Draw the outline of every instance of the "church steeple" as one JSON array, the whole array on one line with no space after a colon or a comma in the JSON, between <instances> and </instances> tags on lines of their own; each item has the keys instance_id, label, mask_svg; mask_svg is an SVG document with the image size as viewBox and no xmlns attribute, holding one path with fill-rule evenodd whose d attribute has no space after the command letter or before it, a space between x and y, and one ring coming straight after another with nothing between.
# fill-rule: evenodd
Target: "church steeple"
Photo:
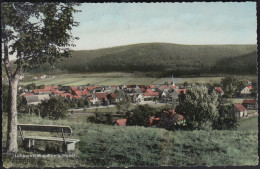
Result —
<instances>
[{"instance_id":1,"label":"church steeple","mask_svg":"<svg viewBox=\"0 0 260 169\"><path fill-rule=\"evenodd\" d=\"M175 85L174 79L172 74L172 86L176 86Z\"/></svg>"}]
</instances>

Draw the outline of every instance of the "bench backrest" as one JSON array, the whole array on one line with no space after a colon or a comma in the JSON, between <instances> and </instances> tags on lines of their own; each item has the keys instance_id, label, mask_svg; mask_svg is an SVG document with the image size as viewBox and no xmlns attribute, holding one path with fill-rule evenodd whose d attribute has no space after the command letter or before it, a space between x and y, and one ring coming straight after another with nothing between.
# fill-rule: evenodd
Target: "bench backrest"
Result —
<instances>
[{"instance_id":1,"label":"bench backrest","mask_svg":"<svg viewBox=\"0 0 260 169\"><path fill-rule=\"evenodd\" d=\"M17 126L19 131L20 128L23 131L33 131L50 132L57 132L61 133L63 129L63 133L72 133L72 131L71 127L67 126L51 125L47 125L31 124L18 124Z\"/></svg>"}]
</instances>

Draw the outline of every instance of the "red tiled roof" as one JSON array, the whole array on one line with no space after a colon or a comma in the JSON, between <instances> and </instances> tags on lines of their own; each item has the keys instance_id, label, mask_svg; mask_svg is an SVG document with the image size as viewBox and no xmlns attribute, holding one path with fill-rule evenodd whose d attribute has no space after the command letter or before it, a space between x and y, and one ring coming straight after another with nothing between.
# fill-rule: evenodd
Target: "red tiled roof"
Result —
<instances>
[{"instance_id":1,"label":"red tiled roof","mask_svg":"<svg viewBox=\"0 0 260 169\"><path fill-rule=\"evenodd\" d=\"M21 96L25 97L30 95L34 95L34 93L26 93Z\"/></svg>"},{"instance_id":2,"label":"red tiled roof","mask_svg":"<svg viewBox=\"0 0 260 169\"><path fill-rule=\"evenodd\" d=\"M221 87L215 87L216 92L219 93L224 93L224 92Z\"/></svg>"},{"instance_id":3,"label":"red tiled roof","mask_svg":"<svg viewBox=\"0 0 260 169\"><path fill-rule=\"evenodd\" d=\"M254 99L250 99L252 100L243 100L243 104L255 104L257 101Z\"/></svg>"},{"instance_id":4,"label":"red tiled roof","mask_svg":"<svg viewBox=\"0 0 260 169\"><path fill-rule=\"evenodd\" d=\"M71 90L78 90L78 86L71 86L71 88L70 86Z\"/></svg>"},{"instance_id":5,"label":"red tiled roof","mask_svg":"<svg viewBox=\"0 0 260 169\"><path fill-rule=\"evenodd\" d=\"M119 85L112 85L112 87L119 87Z\"/></svg>"},{"instance_id":6,"label":"red tiled roof","mask_svg":"<svg viewBox=\"0 0 260 169\"><path fill-rule=\"evenodd\" d=\"M88 100L93 100L93 97L88 97Z\"/></svg>"},{"instance_id":7,"label":"red tiled roof","mask_svg":"<svg viewBox=\"0 0 260 169\"><path fill-rule=\"evenodd\" d=\"M77 98L75 99L79 98L83 98L81 96L77 96L73 95L72 98Z\"/></svg>"},{"instance_id":8,"label":"red tiled roof","mask_svg":"<svg viewBox=\"0 0 260 169\"><path fill-rule=\"evenodd\" d=\"M84 91L89 91L94 89L96 87L90 86L88 86L84 88Z\"/></svg>"},{"instance_id":9,"label":"red tiled roof","mask_svg":"<svg viewBox=\"0 0 260 169\"><path fill-rule=\"evenodd\" d=\"M58 89L58 86L45 86L43 90L48 91L54 90Z\"/></svg>"},{"instance_id":10,"label":"red tiled roof","mask_svg":"<svg viewBox=\"0 0 260 169\"><path fill-rule=\"evenodd\" d=\"M240 103L237 103L233 105L241 112L245 112L246 110L244 106Z\"/></svg>"},{"instance_id":11,"label":"red tiled roof","mask_svg":"<svg viewBox=\"0 0 260 169\"><path fill-rule=\"evenodd\" d=\"M181 94L183 91L183 94L186 94L187 93L187 89L177 89L175 90L179 93L177 94Z\"/></svg>"},{"instance_id":12,"label":"red tiled roof","mask_svg":"<svg viewBox=\"0 0 260 169\"><path fill-rule=\"evenodd\" d=\"M142 95L147 96L159 96L159 92L150 92L146 93L146 92Z\"/></svg>"},{"instance_id":13,"label":"red tiled roof","mask_svg":"<svg viewBox=\"0 0 260 169\"><path fill-rule=\"evenodd\" d=\"M75 92L76 96L82 96L82 91L78 90L73 91Z\"/></svg>"},{"instance_id":14,"label":"red tiled roof","mask_svg":"<svg viewBox=\"0 0 260 169\"><path fill-rule=\"evenodd\" d=\"M107 93L95 93L95 96L100 100L105 99L106 101L107 97Z\"/></svg>"},{"instance_id":15,"label":"red tiled roof","mask_svg":"<svg viewBox=\"0 0 260 169\"><path fill-rule=\"evenodd\" d=\"M146 93L152 93L154 91L152 89L148 89L147 88Z\"/></svg>"},{"instance_id":16,"label":"red tiled roof","mask_svg":"<svg viewBox=\"0 0 260 169\"><path fill-rule=\"evenodd\" d=\"M249 90L252 90L252 86L250 85L251 86L247 86Z\"/></svg>"},{"instance_id":17,"label":"red tiled roof","mask_svg":"<svg viewBox=\"0 0 260 169\"><path fill-rule=\"evenodd\" d=\"M62 91L56 90L52 92L54 93L52 94L61 94L65 92L66 91Z\"/></svg>"},{"instance_id":18,"label":"red tiled roof","mask_svg":"<svg viewBox=\"0 0 260 169\"><path fill-rule=\"evenodd\" d=\"M127 119L118 119L120 120L116 120L116 122L118 125L119 126L126 126Z\"/></svg>"},{"instance_id":19,"label":"red tiled roof","mask_svg":"<svg viewBox=\"0 0 260 169\"><path fill-rule=\"evenodd\" d=\"M154 85L150 85L151 90L152 89L156 89L156 86Z\"/></svg>"},{"instance_id":20,"label":"red tiled roof","mask_svg":"<svg viewBox=\"0 0 260 169\"><path fill-rule=\"evenodd\" d=\"M46 90L42 89L35 89L33 90L34 94L38 94L40 92L44 92Z\"/></svg>"},{"instance_id":21,"label":"red tiled roof","mask_svg":"<svg viewBox=\"0 0 260 169\"><path fill-rule=\"evenodd\" d=\"M71 94L69 93L61 93L60 96L66 98L67 97L71 97Z\"/></svg>"},{"instance_id":22,"label":"red tiled roof","mask_svg":"<svg viewBox=\"0 0 260 169\"><path fill-rule=\"evenodd\" d=\"M176 118L175 121L181 121L181 120L184 120L186 118L182 115L176 113L173 118ZM177 118L176 117L177 117Z\"/></svg>"},{"instance_id":23,"label":"red tiled roof","mask_svg":"<svg viewBox=\"0 0 260 169\"><path fill-rule=\"evenodd\" d=\"M160 122L160 118L158 116L157 118L154 116L153 116L149 118L148 122L149 126L153 125L155 122L155 121L159 123Z\"/></svg>"},{"instance_id":24,"label":"red tiled roof","mask_svg":"<svg viewBox=\"0 0 260 169\"><path fill-rule=\"evenodd\" d=\"M114 93L112 93L111 96L113 99L116 99L116 94Z\"/></svg>"},{"instance_id":25,"label":"red tiled roof","mask_svg":"<svg viewBox=\"0 0 260 169\"><path fill-rule=\"evenodd\" d=\"M82 91L82 95L89 95L91 93L88 91L84 91L86 90Z\"/></svg>"},{"instance_id":26,"label":"red tiled roof","mask_svg":"<svg viewBox=\"0 0 260 169\"><path fill-rule=\"evenodd\" d=\"M170 88L175 89L177 87L175 85L171 85Z\"/></svg>"}]
</instances>

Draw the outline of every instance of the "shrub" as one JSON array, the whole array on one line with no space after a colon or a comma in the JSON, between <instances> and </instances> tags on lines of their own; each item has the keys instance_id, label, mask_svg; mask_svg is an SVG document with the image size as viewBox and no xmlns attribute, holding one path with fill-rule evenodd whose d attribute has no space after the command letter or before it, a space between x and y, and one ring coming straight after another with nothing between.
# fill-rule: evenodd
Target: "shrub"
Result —
<instances>
[{"instance_id":1,"label":"shrub","mask_svg":"<svg viewBox=\"0 0 260 169\"><path fill-rule=\"evenodd\" d=\"M68 105L65 103L63 98L57 97L52 97L48 100L44 100L40 105L41 116L44 118L48 118L54 120L63 119L67 116L68 112Z\"/></svg>"},{"instance_id":2,"label":"shrub","mask_svg":"<svg viewBox=\"0 0 260 169\"><path fill-rule=\"evenodd\" d=\"M150 117L155 115L156 109L148 106L149 105L139 105L139 106L130 112L129 111L126 115L127 121L127 125L133 125L144 126L148 126L148 121Z\"/></svg>"}]
</instances>

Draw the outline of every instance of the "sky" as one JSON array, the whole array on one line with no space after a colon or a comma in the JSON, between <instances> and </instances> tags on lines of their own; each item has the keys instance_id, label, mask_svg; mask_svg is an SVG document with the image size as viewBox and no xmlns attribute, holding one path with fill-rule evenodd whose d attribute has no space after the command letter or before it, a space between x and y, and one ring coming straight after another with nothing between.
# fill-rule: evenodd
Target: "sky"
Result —
<instances>
[{"instance_id":1,"label":"sky","mask_svg":"<svg viewBox=\"0 0 260 169\"><path fill-rule=\"evenodd\" d=\"M159 42L183 44L257 44L257 38L256 2L210 2L195 2L191 3L84 3L79 7L80 13L75 14L75 20L81 24L77 27L74 27L72 32L74 36L81 38L75 41L76 46L72 50L88 50L140 43Z\"/></svg>"}]
</instances>

